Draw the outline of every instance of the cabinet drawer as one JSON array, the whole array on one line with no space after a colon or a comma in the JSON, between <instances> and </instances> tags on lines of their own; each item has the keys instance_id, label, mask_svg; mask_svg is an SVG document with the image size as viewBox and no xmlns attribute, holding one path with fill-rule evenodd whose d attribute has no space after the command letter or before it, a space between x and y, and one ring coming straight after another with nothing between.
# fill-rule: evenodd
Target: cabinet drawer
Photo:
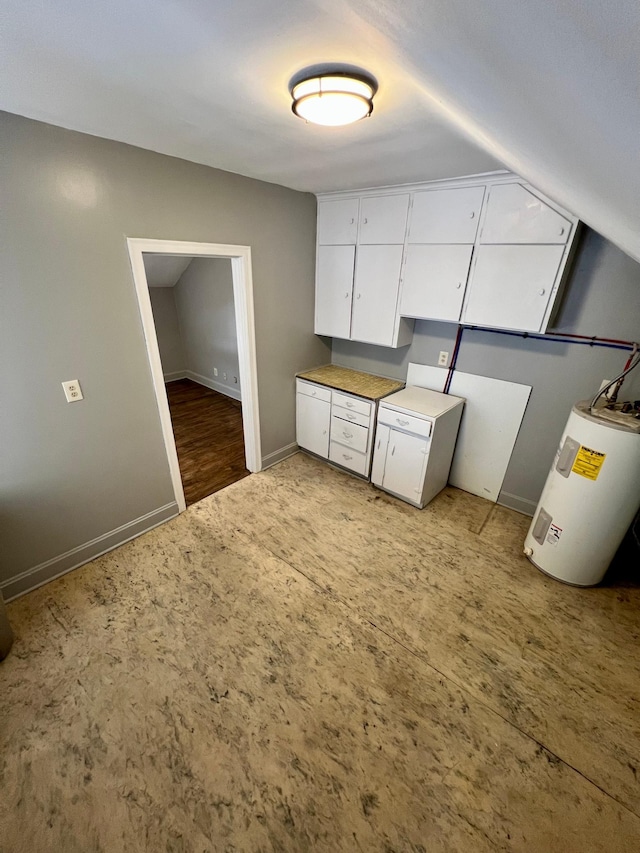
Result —
<instances>
[{"instance_id":1,"label":"cabinet drawer","mask_svg":"<svg viewBox=\"0 0 640 853\"><path fill-rule=\"evenodd\" d=\"M332 415L336 417L344 420L349 423L353 423L363 427L368 428L370 423L370 415L364 415L358 412L352 410L339 407L334 404L332 407Z\"/></svg>"},{"instance_id":2,"label":"cabinet drawer","mask_svg":"<svg viewBox=\"0 0 640 853\"><path fill-rule=\"evenodd\" d=\"M369 432L367 428L349 423L332 415L331 422L331 430L330 437L332 442L337 442L362 453L366 453Z\"/></svg>"},{"instance_id":3,"label":"cabinet drawer","mask_svg":"<svg viewBox=\"0 0 640 853\"><path fill-rule=\"evenodd\" d=\"M331 389L298 379L296 381L296 391L298 393L313 397L327 402L331 402Z\"/></svg>"},{"instance_id":4,"label":"cabinet drawer","mask_svg":"<svg viewBox=\"0 0 640 853\"><path fill-rule=\"evenodd\" d=\"M367 455L341 445L331 441L329 451L329 459L333 462L354 472L363 476L367 476Z\"/></svg>"},{"instance_id":5,"label":"cabinet drawer","mask_svg":"<svg viewBox=\"0 0 640 853\"><path fill-rule=\"evenodd\" d=\"M429 437L431 433L432 425L432 421L412 416L380 405L378 416L379 423L388 425L396 429L412 433L418 436Z\"/></svg>"},{"instance_id":6,"label":"cabinet drawer","mask_svg":"<svg viewBox=\"0 0 640 853\"><path fill-rule=\"evenodd\" d=\"M363 399L346 395L336 391L333 391L333 402L334 406L339 406L364 415L369 416L371 412L371 403Z\"/></svg>"}]
</instances>

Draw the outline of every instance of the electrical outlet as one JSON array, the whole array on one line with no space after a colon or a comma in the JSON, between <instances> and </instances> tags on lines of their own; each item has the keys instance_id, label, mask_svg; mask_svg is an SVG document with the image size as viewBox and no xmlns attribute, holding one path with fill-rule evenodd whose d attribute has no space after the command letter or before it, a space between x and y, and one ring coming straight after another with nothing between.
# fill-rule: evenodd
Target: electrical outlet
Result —
<instances>
[{"instance_id":1,"label":"electrical outlet","mask_svg":"<svg viewBox=\"0 0 640 853\"><path fill-rule=\"evenodd\" d=\"M67 402L69 403L83 400L83 394L78 380L72 380L68 381L63 381L62 384Z\"/></svg>"},{"instance_id":2,"label":"electrical outlet","mask_svg":"<svg viewBox=\"0 0 640 853\"><path fill-rule=\"evenodd\" d=\"M444 351L440 351L438 361L438 366L447 366L449 357L449 352Z\"/></svg>"},{"instance_id":3,"label":"electrical outlet","mask_svg":"<svg viewBox=\"0 0 640 853\"><path fill-rule=\"evenodd\" d=\"M227 381L227 374L225 371L223 374L223 381Z\"/></svg>"},{"instance_id":4,"label":"electrical outlet","mask_svg":"<svg viewBox=\"0 0 640 853\"><path fill-rule=\"evenodd\" d=\"M214 367L213 370L214 377L217 377L218 375L218 371L217 367Z\"/></svg>"}]
</instances>

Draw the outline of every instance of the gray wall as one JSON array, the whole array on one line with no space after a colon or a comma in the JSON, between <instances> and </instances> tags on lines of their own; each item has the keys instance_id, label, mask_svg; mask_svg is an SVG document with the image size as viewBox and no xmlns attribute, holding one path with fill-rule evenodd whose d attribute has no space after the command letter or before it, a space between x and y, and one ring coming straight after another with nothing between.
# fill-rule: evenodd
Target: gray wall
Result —
<instances>
[{"instance_id":1,"label":"gray wall","mask_svg":"<svg viewBox=\"0 0 640 853\"><path fill-rule=\"evenodd\" d=\"M92 136L72 132L5 113L0 115L0 132L3 203L0 333L3 402L0 423L2 445L0 583L51 560L34 581L74 562L73 554L56 564L59 555L98 539L78 555L77 563L108 541L99 538L146 515L151 522L159 508L172 503L173 495L125 240L127 236L250 245L252 249L262 453L271 454L295 440L294 372L329 361L328 346L313 335L315 199L309 195ZM60 381L78 378L86 400L67 405ZM108 544L136 531L125 526Z\"/></svg>"},{"instance_id":2,"label":"gray wall","mask_svg":"<svg viewBox=\"0 0 640 853\"><path fill-rule=\"evenodd\" d=\"M149 291L164 377L169 380L172 378L171 374L183 374L187 367L187 358L181 335L176 304L174 287L150 287Z\"/></svg>"},{"instance_id":3,"label":"gray wall","mask_svg":"<svg viewBox=\"0 0 640 853\"><path fill-rule=\"evenodd\" d=\"M197 376L191 378L203 377L218 386L221 391L227 391L239 398L240 387L239 380L238 346L237 342L231 261L227 259L195 258L174 287L178 318L186 355L186 367ZM218 369L218 376L214 378L214 367ZM223 380L226 372L227 380Z\"/></svg>"},{"instance_id":4,"label":"gray wall","mask_svg":"<svg viewBox=\"0 0 640 853\"><path fill-rule=\"evenodd\" d=\"M611 379L623 369L628 354L622 351L497 335L488 332L465 330L457 366L462 371L532 385L532 394L504 482L501 500L514 504L511 495L536 505L572 404L593 395L604 378ZM638 340L640 336L640 265L595 232L585 229L560 310L553 330L627 340ZM439 350L452 351L457 329L454 325L425 321L416 323L413 343L407 348L393 350L334 339L331 360L337 364L405 379L408 361L436 366ZM640 371L639 367L625 384L621 398L640 399Z\"/></svg>"}]
</instances>

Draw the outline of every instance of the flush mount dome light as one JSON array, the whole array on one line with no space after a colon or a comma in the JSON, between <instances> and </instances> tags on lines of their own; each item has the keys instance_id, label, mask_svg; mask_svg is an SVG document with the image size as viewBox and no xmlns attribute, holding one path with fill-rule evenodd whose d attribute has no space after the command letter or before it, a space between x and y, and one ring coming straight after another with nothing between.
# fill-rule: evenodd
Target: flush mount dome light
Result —
<instances>
[{"instance_id":1,"label":"flush mount dome light","mask_svg":"<svg viewBox=\"0 0 640 853\"><path fill-rule=\"evenodd\" d=\"M355 122L370 115L373 109L373 97L377 89L376 81L366 74L335 71L305 77L291 85L291 93L293 100L292 107L293 113L308 122L328 126L340 126Z\"/></svg>"}]
</instances>

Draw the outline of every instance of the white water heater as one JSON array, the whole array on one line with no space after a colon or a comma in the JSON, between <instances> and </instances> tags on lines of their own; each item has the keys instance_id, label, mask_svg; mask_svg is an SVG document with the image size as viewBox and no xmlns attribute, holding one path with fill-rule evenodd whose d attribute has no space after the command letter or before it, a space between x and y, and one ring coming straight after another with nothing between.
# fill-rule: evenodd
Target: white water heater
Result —
<instances>
[{"instance_id":1,"label":"white water heater","mask_svg":"<svg viewBox=\"0 0 640 853\"><path fill-rule=\"evenodd\" d=\"M591 586L601 582L640 505L640 421L634 416L598 409L592 410L589 401L573 407L526 539L524 552L534 565L557 580L580 586Z\"/></svg>"}]
</instances>

